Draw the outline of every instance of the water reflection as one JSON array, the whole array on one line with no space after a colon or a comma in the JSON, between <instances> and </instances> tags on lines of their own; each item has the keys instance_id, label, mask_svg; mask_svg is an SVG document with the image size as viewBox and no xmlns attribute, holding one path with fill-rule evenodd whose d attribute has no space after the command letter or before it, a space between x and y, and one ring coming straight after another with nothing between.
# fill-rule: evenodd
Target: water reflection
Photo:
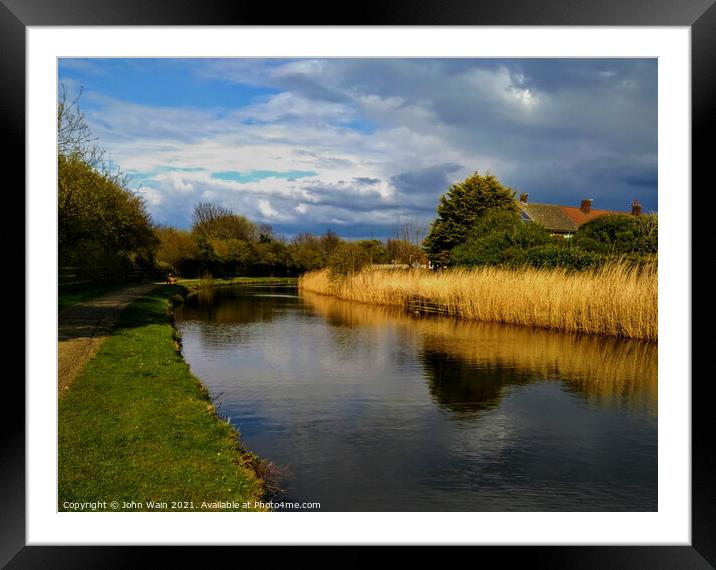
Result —
<instances>
[{"instance_id":1,"label":"water reflection","mask_svg":"<svg viewBox=\"0 0 716 570\"><path fill-rule=\"evenodd\" d=\"M594 405L622 407L646 412L655 417L658 409L657 386L657 345L652 343L573 334L566 334L520 327L428 317L415 317L393 308L357 304L305 291L302 298L333 325L353 329L357 327L399 327L404 340L408 338L419 344L419 355L429 379L429 388L437 403L458 412L477 411L496 405L505 386L543 380L563 382L566 389L584 398Z\"/></svg>"},{"instance_id":2,"label":"water reflection","mask_svg":"<svg viewBox=\"0 0 716 570\"><path fill-rule=\"evenodd\" d=\"M284 499L296 501L321 501L322 510L345 511L655 510L657 505L657 354L655 345L437 318L417 318L397 310L347 302L286 287L241 287L204 290L177 309L177 324L183 333L184 356L214 396L220 395L221 411L240 429L245 446L287 470Z\"/></svg>"},{"instance_id":3,"label":"water reflection","mask_svg":"<svg viewBox=\"0 0 716 570\"><path fill-rule=\"evenodd\" d=\"M499 366L477 367L472 363L443 352L425 350L420 353L427 374L430 394L438 405L460 414L472 414L498 407L505 387L528 383L536 379L510 368Z\"/></svg>"},{"instance_id":4,"label":"water reflection","mask_svg":"<svg viewBox=\"0 0 716 570\"><path fill-rule=\"evenodd\" d=\"M257 323L271 323L277 315L276 298L270 294L260 294L263 289L245 285L240 287L225 286L201 288L192 293L180 307L181 320L188 322L202 322L200 333L206 345L217 348L234 346L237 341L245 341L249 339ZM251 295L251 302L246 302L247 296L253 289L256 293ZM298 298L294 295L289 297Z\"/></svg>"},{"instance_id":5,"label":"water reflection","mask_svg":"<svg viewBox=\"0 0 716 570\"><path fill-rule=\"evenodd\" d=\"M225 286L213 288L209 287L199 289L190 295L182 306L182 318L186 320L199 320L219 324L245 324L259 322L269 322L273 320L275 313L274 295L268 294L252 294L250 303L240 302L246 299L246 294L251 291L252 286L243 286L244 288Z\"/></svg>"}]
</instances>

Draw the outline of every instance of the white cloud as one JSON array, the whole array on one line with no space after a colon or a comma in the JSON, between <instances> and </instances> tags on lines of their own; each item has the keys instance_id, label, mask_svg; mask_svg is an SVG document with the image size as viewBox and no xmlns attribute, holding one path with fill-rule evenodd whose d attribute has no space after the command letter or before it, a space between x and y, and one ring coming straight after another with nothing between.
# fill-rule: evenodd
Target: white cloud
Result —
<instances>
[{"instance_id":1,"label":"white cloud","mask_svg":"<svg viewBox=\"0 0 716 570\"><path fill-rule=\"evenodd\" d=\"M290 217L282 214L273 207L269 201L265 199L260 199L262 200L258 200L257 204L259 212L266 218L273 220L277 220L284 221L291 219Z\"/></svg>"},{"instance_id":2,"label":"white cloud","mask_svg":"<svg viewBox=\"0 0 716 570\"><path fill-rule=\"evenodd\" d=\"M310 123L318 121L342 123L351 122L355 111L344 104L322 101L313 101L288 92L284 92L270 97L267 101L247 106L234 113L231 117L241 121L252 120L269 122L291 120L304 123Z\"/></svg>"}]
</instances>

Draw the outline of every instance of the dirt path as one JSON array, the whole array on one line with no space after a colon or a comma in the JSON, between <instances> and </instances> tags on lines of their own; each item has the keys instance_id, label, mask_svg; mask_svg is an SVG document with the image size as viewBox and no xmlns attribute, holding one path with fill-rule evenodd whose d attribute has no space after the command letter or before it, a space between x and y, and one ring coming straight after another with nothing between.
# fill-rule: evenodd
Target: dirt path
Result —
<instances>
[{"instance_id":1,"label":"dirt path","mask_svg":"<svg viewBox=\"0 0 716 570\"><path fill-rule=\"evenodd\" d=\"M116 291L72 306L59 313L58 318L58 386L60 396L67 391L70 385L87 363L97 352L110 333L121 311L133 301L145 295L158 286L158 284L145 284Z\"/></svg>"}]
</instances>

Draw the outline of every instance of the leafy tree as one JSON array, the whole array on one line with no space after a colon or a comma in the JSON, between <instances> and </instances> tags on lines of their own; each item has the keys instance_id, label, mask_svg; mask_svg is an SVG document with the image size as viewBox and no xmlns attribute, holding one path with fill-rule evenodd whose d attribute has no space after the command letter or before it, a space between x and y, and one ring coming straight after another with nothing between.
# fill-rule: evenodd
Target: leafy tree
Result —
<instances>
[{"instance_id":1,"label":"leafy tree","mask_svg":"<svg viewBox=\"0 0 716 570\"><path fill-rule=\"evenodd\" d=\"M288 247L288 263L291 269L299 273L315 270L325 266L321 241L319 238L310 233L307 232L296 235Z\"/></svg>"},{"instance_id":2,"label":"leafy tree","mask_svg":"<svg viewBox=\"0 0 716 570\"><path fill-rule=\"evenodd\" d=\"M206 238L192 234L196 244L199 254L199 261L200 273L202 276L206 274L213 275L220 271L222 262L220 255L215 250L210 240Z\"/></svg>"},{"instance_id":3,"label":"leafy tree","mask_svg":"<svg viewBox=\"0 0 716 570\"><path fill-rule=\"evenodd\" d=\"M450 262L456 265L468 266L487 265L523 265L526 261L526 254L529 249L549 243L552 239L544 228L539 224L522 222L516 211L505 209L499 209L488 212L479 218L466 241L453 249L450 258Z\"/></svg>"},{"instance_id":4,"label":"leafy tree","mask_svg":"<svg viewBox=\"0 0 716 570\"><path fill-rule=\"evenodd\" d=\"M199 257L199 249L190 232L169 227L158 227L154 229L158 242L158 246L155 253L157 263L161 267L181 275L188 272L192 273L196 271L196 264Z\"/></svg>"},{"instance_id":5,"label":"leafy tree","mask_svg":"<svg viewBox=\"0 0 716 570\"><path fill-rule=\"evenodd\" d=\"M273 275L281 270L282 264L285 264L284 253L283 251L284 247L280 242L273 242L261 241L252 245L252 262L254 266L254 271L263 275Z\"/></svg>"},{"instance_id":6,"label":"leafy tree","mask_svg":"<svg viewBox=\"0 0 716 570\"><path fill-rule=\"evenodd\" d=\"M585 250L609 255L638 254L656 254L658 250L658 220L656 215L633 216L626 214L617 214L599 217L584 224L578 229L573 238L574 244Z\"/></svg>"},{"instance_id":7,"label":"leafy tree","mask_svg":"<svg viewBox=\"0 0 716 570\"><path fill-rule=\"evenodd\" d=\"M381 241L376 239L370 240L361 240L356 242L356 245L362 249L366 254L371 264L383 264L388 262L387 254Z\"/></svg>"},{"instance_id":8,"label":"leafy tree","mask_svg":"<svg viewBox=\"0 0 716 570\"><path fill-rule=\"evenodd\" d=\"M329 260L328 266L329 270L329 278L332 280L341 279L359 271L371 263L369 254L366 249L356 242L341 242L335 249Z\"/></svg>"},{"instance_id":9,"label":"leafy tree","mask_svg":"<svg viewBox=\"0 0 716 570\"><path fill-rule=\"evenodd\" d=\"M320 238L322 252L324 265L325 265L339 246L341 245L342 241L335 231L328 229Z\"/></svg>"},{"instance_id":10,"label":"leafy tree","mask_svg":"<svg viewBox=\"0 0 716 570\"><path fill-rule=\"evenodd\" d=\"M481 175L476 172L463 181L452 185L447 192L441 196L437 209L437 218L433 221L428 234L423 243L425 249L433 260L447 261L453 248L465 242L479 219L489 211L501 209L516 211L517 207L514 199L515 193L509 188L504 187L492 174Z\"/></svg>"},{"instance_id":11,"label":"leafy tree","mask_svg":"<svg viewBox=\"0 0 716 570\"><path fill-rule=\"evenodd\" d=\"M637 224L635 234L635 244L634 251L641 254L658 254L658 216L655 214L648 214L646 215L635 216Z\"/></svg>"},{"instance_id":12,"label":"leafy tree","mask_svg":"<svg viewBox=\"0 0 716 570\"><path fill-rule=\"evenodd\" d=\"M94 278L100 268L104 274L110 267L118 279L124 269L146 265L153 261L153 250L157 244L150 218L142 198L128 187L128 178L121 171L112 169L104 160L104 152L94 138L79 107L79 97L69 102L63 87L60 93L57 110L58 148L58 254L61 265L79 265L87 278Z\"/></svg>"}]
</instances>

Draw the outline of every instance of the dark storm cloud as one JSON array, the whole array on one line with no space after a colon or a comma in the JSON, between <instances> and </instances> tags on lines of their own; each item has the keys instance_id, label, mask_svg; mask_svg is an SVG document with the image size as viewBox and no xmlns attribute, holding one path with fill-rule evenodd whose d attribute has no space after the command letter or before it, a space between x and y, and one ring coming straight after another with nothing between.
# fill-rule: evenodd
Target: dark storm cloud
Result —
<instances>
[{"instance_id":1,"label":"dark storm cloud","mask_svg":"<svg viewBox=\"0 0 716 570\"><path fill-rule=\"evenodd\" d=\"M381 181L371 183L357 182L354 178L354 182L318 183L303 185L302 189L307 192L310 197L310 201L303 201L313 206L330 206L342 211L349 217L351 212L365 212L384 209L396 206L385 201L378 190L370 187Z\"/></svg>"},{"instance_id":2,"label":"dark storm cloud","mask_svg":"<svg viewBox=\"0 0 716 570\"><path fill-rule=\"evenodd\" d=\"M389 185L394 191L387 195L380 192L381 179L369 177L357 177L349 181L339 181L335 183L315 182L303 185L302 189L310 196L310 200L303 200L314 208L319 207L332 207L331 215L346 220L350 219L355 212L400 212L405 215L420 213L434 212L436 202L435 197L447 190L453 180L452 174L463 167L459 164L445 163L422 169L404 172L390 178Z\"/></svg>"},{"instance_id":3,"label":"dark storm cloud","mask_svg":"<svg viewBox=\"0 0 716 570\"><path fill-rule=\"evenodd\" d=\"M391 177L390 181L398 191L400 195L408 199L412 196L424 194L428 194L434 196L445 191L452 182L451 174L464 167L455 163L447 163L429 167L415 171L407 171Z\"/></svg>"},{"instance_id":4,"label":"dark storm cloud","mask_svg":"<svg viewBox=\"0 0 716 570\"><path fill-rule=\"evenodd\" d=\"M410 209L413 216L422 220L426 220L434 215L437 203L437 197L448 190L451 184L455 182L455 173L464 167L455 163L445 163L414 171L406 171L390 178L390 182L396 190L395 202L403 205Z\"/></svg>"},{"instance_id":5,"label":"dark storm cloud","mask_svg":"<svg viewBox=\"0 0 716 570\"><path fill-rule=\"evenodd\" d=\"M645 211L656 211L655 195L658 183L656 173L657 167L654 159L639 157L610 157L589 159L552 165L537 162L530 164L529 168L505 178L505 182L515 189L529 189L528 193L531 201L535 201L577 206L583 198L594 198L594 208L629 211L632 200L637 199L644 205Z\"/></svg>"},{"instance_id":6,"label":"dark storm cloud","mask_svg":"<svg viewBox=\"0 0 716 570\"><path fill-rule=\"evenodd\" d=\"M514 59L500 60L515 73L524 76L526 84L547 92L573 91L577 89L600 89L606 86L617 86L625 81L642 90L643 94L651 99L656 101L656 93L653 82L657 71L657 59L587 58L556 59ZM493 60L489 65L494 66L499 64L499 60Z\"/></svg>"},{"instance_id":7,"label":"dark storm cloud","mask_svg":"<svg viewBox=\"0 0 716 570\"><path fill-rule=\"evenodd\" d=\"M360 185L373 185L378 184L380 183L380 179L376 178L366 177L358 177L353 179L354 182Z\"/></svg>"}]
</instances>

